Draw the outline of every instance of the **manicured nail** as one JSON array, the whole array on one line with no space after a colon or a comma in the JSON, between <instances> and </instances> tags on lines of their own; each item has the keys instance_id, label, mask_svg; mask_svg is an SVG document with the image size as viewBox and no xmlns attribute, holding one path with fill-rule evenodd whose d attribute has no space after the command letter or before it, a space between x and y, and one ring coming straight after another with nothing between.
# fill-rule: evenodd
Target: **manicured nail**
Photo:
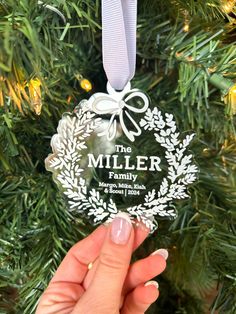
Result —
<instances>
[{"instance_id":1,"label":"manicured nail","mask_svg":"<svg viewBox=\"0 0 236 314\"><path fill-rule=\"evenodd\" d=\"M111 231L110 236L111 234L111 239L114 243L119 244L125 244L127 243L130 236L131 231L132 227L131 221L128 214L124 213L118 213L111 223Z\"/></svg>"},{"instance_id":2,"label":"manicured nail","mask_svg":"<svg viewBox=\"0 0 236 314\"><path fill-rule=\"evenodd\" d=\"M156 287L158 289L159 288L159 284L155 281L150 281L146 282L144 286L147 286L152 285Z\"/></svg>"},{"instance_id":3,"label":"manicured nail","mask_svg":"<svg viewBox=\"0 0 236 314\"><path fill-rule=\"evenodd\" d=\"M169 255L167 250L165 249L159 249L155 251L150 255L159 255L163 256L166 261L168 257L168 255Z\"/></svg>"}]
</instances>

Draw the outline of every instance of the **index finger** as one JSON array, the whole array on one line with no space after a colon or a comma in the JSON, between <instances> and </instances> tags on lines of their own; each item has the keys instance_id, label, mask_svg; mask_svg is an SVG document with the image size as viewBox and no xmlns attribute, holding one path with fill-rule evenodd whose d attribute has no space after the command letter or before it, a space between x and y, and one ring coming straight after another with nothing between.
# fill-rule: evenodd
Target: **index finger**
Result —
<instances>
[{"instance_id":1,"label":"index finger","mask_svg":"<svg viewBox=\"0 0 236 314\"><path fill-rule=\"evenodd\" d=\"M88 264L93 261L97 258L99 254L104 240L106 235L107 227L101 224L96 230L92 232L89 236L75 244L68 252L60 265L50 283L59 282L79 283L83 282L85 276L88 270Z\"/></svg>"}]
</instances>

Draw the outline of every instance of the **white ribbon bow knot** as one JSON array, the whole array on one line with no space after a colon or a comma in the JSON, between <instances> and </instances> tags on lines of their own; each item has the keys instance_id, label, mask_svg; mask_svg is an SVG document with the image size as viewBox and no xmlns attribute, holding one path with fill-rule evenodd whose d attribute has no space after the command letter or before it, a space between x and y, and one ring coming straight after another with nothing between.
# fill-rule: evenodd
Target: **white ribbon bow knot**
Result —
<instances>
[{"instance_id":1,"label":"white ribbon bow knot","mask_svg":"<svg viewBox=\"0 0 236 314\"><path fill-rule=\"evenodd\" d=\"M120 125L124 133L131 142L135 141L135 136L139 136L141 134L141 130L139 126L126 109L135 113L142 113L146 111L148 107L149 103L148 98L145 94L136 89L130 90L128 96L124 97L126 93L125 89L121 92L113 92L108 94L102 93L97 93L90 97L87 103L89 109L100 115L111 114L109 124L106 130L97 135L100 136L107 135L107 139L110 141L115 138L117 130L117 122L115 117L119 115ZM143 101L143 106L138 108L130 105L127 102L131 99L136 97L139 98ZM128 130L128 129L124 121L124 114L128 119L131 123L135 130ZM109 87L107 92L110 92Z\"/></svg>"}]
</instances>

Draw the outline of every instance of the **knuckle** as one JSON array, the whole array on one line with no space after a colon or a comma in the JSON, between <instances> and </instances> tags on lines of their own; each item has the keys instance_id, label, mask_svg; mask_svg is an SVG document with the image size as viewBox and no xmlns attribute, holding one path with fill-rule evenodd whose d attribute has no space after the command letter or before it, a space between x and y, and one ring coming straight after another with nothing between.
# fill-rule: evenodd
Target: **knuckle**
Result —
<instances>
[{"instance_id":1,"label":"knuckle","mask_svg":"<svg viewBox=\"0 0 236 314\"><path fill-rule=\"evenodd\" d=\"M142 283L145 279L146 281L146 278L147 276L150 277L149 274L146 276L146 273L145 275L142 271L141 273L138 269L138 271L133 272L133 276L132 276L135 281L139 283Z\"/></svg>"},{"instance_id":2,"label":"knuckle","mask_svg":"<svg viewBox=\"0 0 236 314\"><path fill-rule=\"evenodd\" d=\"M122 259L122 257L116 255L111 252L102 252L100 256L100 264L108 268L118 270L122 269L126 266L126 262Z\"/></svg>"}]
</instances>

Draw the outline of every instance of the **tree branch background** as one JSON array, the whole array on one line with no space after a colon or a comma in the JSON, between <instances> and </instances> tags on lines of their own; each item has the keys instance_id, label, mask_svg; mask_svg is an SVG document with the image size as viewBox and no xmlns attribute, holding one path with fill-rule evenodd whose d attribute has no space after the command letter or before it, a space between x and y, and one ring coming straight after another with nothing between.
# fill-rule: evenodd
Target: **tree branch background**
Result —
<instances>
[{"instance_id":1,"label":"tree branch background","mask_svg":"<svg viewBox=\"0 0 236 314\"><path fill-rule=\"evenodd\" d=\"M191 148L200 169L199 180L190 190L191 198L177 203L178 217L175 221L160 221L158 230L150 236L136 253L135 258L144 257L158 247L168 247L170 256L167 269L159 279L161 296L149 312L165 314L236 313L236 237L235 233L236 199L236 145L235 126L236 100L236 55L235 38L236 14L235 1L217 0L182 1L168 0L164 1L140 0L138 16L137 57L137 72L132 85L150 94L153 105L157 105L164 111L173 113L182 132L192 130L196 131L196 138ZM91 232L93 228L77 214L68 212L62 197L52 179L51 173L45 171L44 160L50 151L50 140L64 111L71 111L79 101L97 91L105 91L106 80L102 65L100 0L53 0L49 1L23 0L0 0L0 218L0 313L34 313L38 299L68 249L76 242ZM151 155L155 154L155 149L147 137L145 150Z\"/></svg>"}]
</instances>

